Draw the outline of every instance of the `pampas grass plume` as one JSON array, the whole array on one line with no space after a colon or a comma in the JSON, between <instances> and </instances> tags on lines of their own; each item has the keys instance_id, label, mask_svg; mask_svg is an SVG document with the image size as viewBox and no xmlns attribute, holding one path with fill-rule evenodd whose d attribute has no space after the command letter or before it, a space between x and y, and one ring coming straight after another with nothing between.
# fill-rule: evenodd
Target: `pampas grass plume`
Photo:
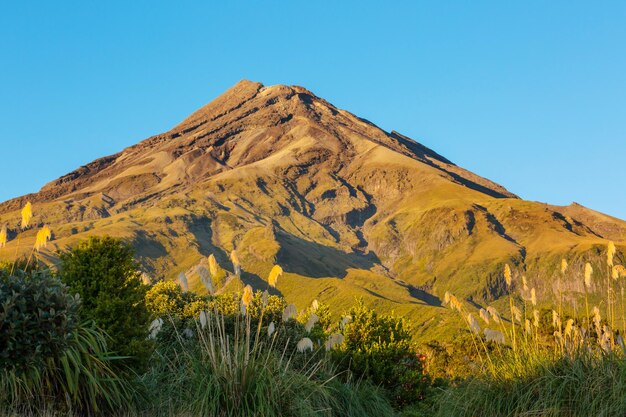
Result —
<instances>
[{"instance_id":1,"label":"pampas grass plume","mask_svg":"<svg viewBox=\"0 0 626 417\"><path fill-rule=\"evenodd\" d=\"M230 258L233 265L234 272L236 276L240 276L241 272L241 268L239 260L236 251L233 249L230 255Z\"/></svg>"},{"instance_id":2,"label":"pampas grass plume","mask_svg":"<svg viewBox=\"0 0 626 417\"><path fill-rule=\"evenodd\" d=\"M218 275L219 270L219 266L213 254L211 254L208 258L209 268L210 274L214 277Z\"/></svg>"},{"instance_id":3,"label":"pampas grass plume","mask_svg":"<svg viewBox=\"0 0 626 417\"><path fill-rule=\"evenodd\" d=\"M312 351L313 349L313 343L311 339L306 337L300 340L297 344L297 350L301 353L303 353L307 351Z\"/></svg>"},{"instance_id":4,"label":"pampas grass plume","mask_svg":"<svg viewBox=\"0 0 626 417\"><path fill-rule=\"evenodd\" d=\"M246 308L249 306L252 301L253 297L253 293L252 288L250 285L246 285L243 291L242 299L242 303L246 306Z\"/></svg>"},{"instance_id":5,"label":"pampas grass plume","mask_svg":"<svg viewBox=\"0 0 626 417\"><path fill-rule=\"evenodd\" d=\"M504 269L504 277L507 287L509 287L510 288L512 284L512 278L511 269L509 265L507 264L505 264Z\"/></svg>"},{"instance_id":6,"label":"pampas grass plume","mask_svg":"<svg viewBox=\"0 0 626 417\"><path fill-rule=\"evenodd\" d=\"M288 304L283 311L282 318L283 322L285 322L289 320L290 319L294 318L297 313L296 305L292 304Z\"/></svg>"},{"instance_id":7,"label":"pampas grass plume","mask_svg":"<svg viewBox=\"0 0 626 417\"><path fill-rule=\"evenodd\" d=\"M21 227L23 230L27 228L33 216L32 211L32 206L30 202L27 202L25 206L23 208L21 212L22 219L21 223Z\"/></svg>"},{"instance_id":8,"label":"pampas grass plume","mask_svg":"<svg viewBox=\"0 0 626 417\"><path fill-rule=\"evenodd\" d=\"M488 312L495 323L499 323L501 322L499 313L496 309L495 307L489 306L487 308L487 312Z\"/></svg>"},{"instance_id":9,"label":"pampas grass plume","mask_svg":"<svg viewBox=\"0 0 626 417\"><path fill-rule=\"evenodd\" d=\"M489 324L490 320L488 311L483 308L482 307L479 311L479 315L483 320L487 324Z\"/></svg>"},{"instance_id":10,"label":"pampas grass plume","mask_svg":"<svg viewBox=\"0 0 626 417\"><path fill-rule=\"evenodd\" d=\"M274 266L270 272L268 279L268 281L269 285L275 288L277 284L279 278L282 277L283 273L283 269L278 265L274 265Z\"/></svg>"},{"instance_id":11,"label":"pampas grass plume","mask_svg":"<svg viewBox=\"0 0 626 417\"><path fill-rule=\"evenodd\" d=\"M7 227L5 224L0 231L0 248L4 248L6 245L8 238Z\"/></svg>"},{"instance_id":12,"label":"pampas grass plume","mask_svg":"<svg viewBox=\"0 0 626 417\"><path fill-rule=\"evenodd\" d=\"M48 226L43 226L43 228L38 231L36 236L36 240L34 248L38 251L42 248L46 247L47 243L47 242L51 237L51 232Z\"/></svg>"},{"instance_id":13,"label":"pampas grass plume","mask_svg":"<svg viewBox=\"0 0 626 417\"><path fill-rule=\"evenodd\" d=\"M616 248L614 242L610 241L609 241L607 249L607 265L611 267L613 266L614 256L616 252Z\"/></svg>"},{"instance_id":14,"label":"pampas grass plume","mask_svg":"<svg viewBox=\"0 0 626 417\"><path fill-rule=\"evenodd\" d=\"M588 261L585 265L584 274L584 283L587 288L591 288L591 279L593 271L593 269L590 263Z\"/></svg>"}]
</instances>

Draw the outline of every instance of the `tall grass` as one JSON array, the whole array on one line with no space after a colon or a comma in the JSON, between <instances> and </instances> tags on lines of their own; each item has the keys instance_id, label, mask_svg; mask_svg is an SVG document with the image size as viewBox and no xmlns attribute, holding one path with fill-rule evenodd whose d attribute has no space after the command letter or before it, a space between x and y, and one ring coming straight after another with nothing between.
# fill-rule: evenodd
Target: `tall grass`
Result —
<instances>
[{"instance_id":1,"label":"tall grass","mask_svg":"<svg viewBox=\"0 0 626 417\"><path fill-rule=\"evenodd\" d=\"M355 383L342 381L320 352L301 353L293 349L293 343L281 333L290 333L284 324L270 324L272 331L262 325L262 318L255 323L243 304L242 313L236 316L233 324L232 317L227 317L218 311L203 312L193 328L181 329L174 327L175 339L165 350L158 350L150 372L142 378L148 393L145 406L149 415L193 415L246 417L251 416L312 416L391 416L395 413L380 391L366 382ZM176 320L169 320L169 326L175 326ZM250 298L243 297L244 303Z\"/></svg>"},{"instance_id":2,"label":"tall grass","mask_svg":"<svg viewBox=\"0 0 626 417\"><path fill-rule=\"evenodd\" d=\"M25 370L7 368L0 370L0 413L36 415L43 411L50 413L54 410L62 410L66 413L94 414L98 412L116 410L128 404L132 396L132 389L126 380L119 378L110 365L116 358L108 353L105 339L102 333L90 325L83 324L75 330L66 350L58 357L48 358L43 368L31 367Z\"/></svg>"},{"instance_id":3,"label":"tall grass","mask_svg":"<svg viewBox=\"0 0 626 417\"><path fill-rule=\"evenodd\" d=\"M562 317L562 297L559 281L558 295L552 314L552 323L542 327L536 306L536 292L523 287L518 299L509 294L510 316L503 321L491 306L480 315L488 327L498 326L497 330L486 328L482 331L464 304L451 294L446 295L447 303L464 317L472 335L480 370L475 377L443 392L432 414L439 416L520 416L626 416L626 349L622 335L624 329L615 329L616 286L620 288L619 275L611 272L615 268L613 264L614 246L609 243L607 253L606 298L599 303L604 306L605 318L601 318L600 307L594 306L590 312L588 304L593 268L588 262L580 276L585 292L585 316L569 318ZM504 276L508 289L512 288L510 267L505 266ZM562 261L561 274L565 275L567 263Z\"/></svg>"}]
</instances>

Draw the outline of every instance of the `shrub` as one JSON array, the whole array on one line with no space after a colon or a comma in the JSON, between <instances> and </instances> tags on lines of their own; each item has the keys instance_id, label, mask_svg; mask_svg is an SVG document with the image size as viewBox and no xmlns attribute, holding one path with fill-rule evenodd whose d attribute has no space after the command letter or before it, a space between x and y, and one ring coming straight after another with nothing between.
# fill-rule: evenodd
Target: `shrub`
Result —
<instances>
[{"instance_id":1,"label":"shrub","mask_svg":"<svg viewBox=\"0 0 626 417\"><path fill-rule=\"evenodd\" d=\"M208 302L205 298L190 292L183 292L181 288L177 283L170 281L162 281L157 283L148 290L145 297L145 303L149 312L154 318L166 316L172 316L184 319L197 318L200 311L208 309Z\"/></svg>"},{"instance_id":2,"label":"shrub","mask_svg":"<svg viewBox=\"0 0 626 417\"><path fill-rule=\"evenodd\" d=\"M26 273L20 270L11 276L4 270L0 275L0 412L35 412L44 409L60 409L91 413L104 409L112 410L127 402L129 393L126 383L118 378L109 365L114 358L107 352L104 336L91 325L78 324L79 298L70 295L66 286L46 271Z\"/></svg>"},{"instance_id":3,"label":"shrub","mask_svg":"<svg viewBox=\"0 0 626 417\"><path fill-rule=\"evenodd\" d=\"M355 306L350 309L349 314L351 321L344 326L344 342L335 356L341 366L347 367L359 376L365 377L375 384L383 387L388 391L393 402L398 406L403 406L422 399L429 385L429 379L423 372L423 356L418 354L413 347L409 326L404 320L390 315L382 315L373 310L368 308L359 300Z\"/></svg>"},{"instance_id":4,"label":"shrub","mask_svg":"<svg viewBox=\"0 0 626 417\"><path fill-rule=\"evenodd\" d=\"M138 267L134 261L132 248L121 241L110 237L93 237L69 251L60 256L60 277L72 290L80 295L83 301L81 311L82 318L93 320L111 339L110 347L119 354L131 358L125 363L135 366L144 366L151 351L152 343L147 339L150 317L144 301L146 287L142 284Z\"/></svg>"},{"instance_id":5,"label":"shrub","mask_svg":"<svg viewBox=\"0 0 626 417\"><path fill-rule=\"evenodd\" d=\"M0 368L24 370L30 368L41 369L49 358L57 357L66 349L78 322L79 298L70 295L66 286L46 271L27 273L20 271L11 276L6 270L0 270Z\"/></svg>"}]
</instances>

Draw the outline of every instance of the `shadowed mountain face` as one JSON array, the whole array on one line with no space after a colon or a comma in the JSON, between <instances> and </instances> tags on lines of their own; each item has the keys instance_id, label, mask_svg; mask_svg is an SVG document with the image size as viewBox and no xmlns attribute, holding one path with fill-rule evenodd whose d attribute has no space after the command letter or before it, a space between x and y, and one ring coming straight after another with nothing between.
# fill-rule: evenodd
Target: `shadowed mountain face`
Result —
<instances>
[{"instance_id":1,"label":"shadowed mountain face","mask_svg":"<svg viewBox=\"0 0 626 417\"><path fill-rule=\"evenodd\" d=\"M44 186L40 192L0 204L0 222L7 223L13 238L18 230L19 209L27 201L32 201L37 223L50 225L55 235L49 249L64 249L91 234L108 234L126 238L134 243L143 268L153 278L169 278L192 268L212 253L224 268L233 270L227 255L236 248L245 273L241 278L262 289L271 266L279 262L287 273L277 289L301 307L318 298L340 311L358 295L384 310L392 310L412 317L419 325L418 332L432 335L446 327L448 314L441 314L440 300L447 289L477 304L496 301L506 292L500 272L504 262L514 265L518 275L524 273L541 294L552 295L557 264L567 256L574 272L587 260L599 259L608 239L621 244L626 240L626 222L574 205L562 208L522 200L501 186L457 166L439 154L396 132L387 133L369 122L337 108L302 87L277 85L269 87L243 80L166 133L151 137L117 154L97 160ZM35 232L31 229L21 240L24 252L30 249ZM0 257L15 253L14 239ZM576 281L567 288L573 294L583 290Z\"/></svg>"}]
</instances>

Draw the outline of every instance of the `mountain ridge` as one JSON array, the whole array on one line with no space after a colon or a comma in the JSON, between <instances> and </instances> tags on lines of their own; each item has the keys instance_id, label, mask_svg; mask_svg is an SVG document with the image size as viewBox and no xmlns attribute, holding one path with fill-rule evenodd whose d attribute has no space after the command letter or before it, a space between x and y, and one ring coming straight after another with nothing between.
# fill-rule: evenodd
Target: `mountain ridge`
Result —
<instances>
[{"instance_id":1,"label":"mountain ridge","mask_svg":"<svg viewBox=\"0 0 626 417\"><path fill-rule=\"evenodd\" d=\"M510 263L535 282L539 295L555 291L548 277L539 278L539 271L566 257L576 266L598 254L599 248L613 239L621 250L626 239L626 222L577 205L561 207L523 200L503 187L458 166L436 152L395 131L386 132L370 122L338 108L301 86L269 85L243 80L166 132L148 138L113 155L97 159L45 185L39 192L0 203L0 222L8 223L11 236L18 234L19 208L29 199L34 205L37 224L49 223L55 234L45 258L54 262L54 250L65 250L78 240L92 234L109 234L127 239L135 245L143 270L156 279L171 279L182 271L188 271L212 253L226 269L232 269L228 254L237 249L244 271L242 281L263 289L268 271L275 262L283 266L287 275L279 290L289 299L303 305L315 298L339 305L358 295L384 310L395 309L417 320L426 333L445 326L447 316L437 317L442 294L449 289L476 303L497 300L506 292L500 274L503 263ZM194 290L202 290L197 279L189 280ZM571 287L572 297L582 288Z\"/></svg>"}]
</instances>

